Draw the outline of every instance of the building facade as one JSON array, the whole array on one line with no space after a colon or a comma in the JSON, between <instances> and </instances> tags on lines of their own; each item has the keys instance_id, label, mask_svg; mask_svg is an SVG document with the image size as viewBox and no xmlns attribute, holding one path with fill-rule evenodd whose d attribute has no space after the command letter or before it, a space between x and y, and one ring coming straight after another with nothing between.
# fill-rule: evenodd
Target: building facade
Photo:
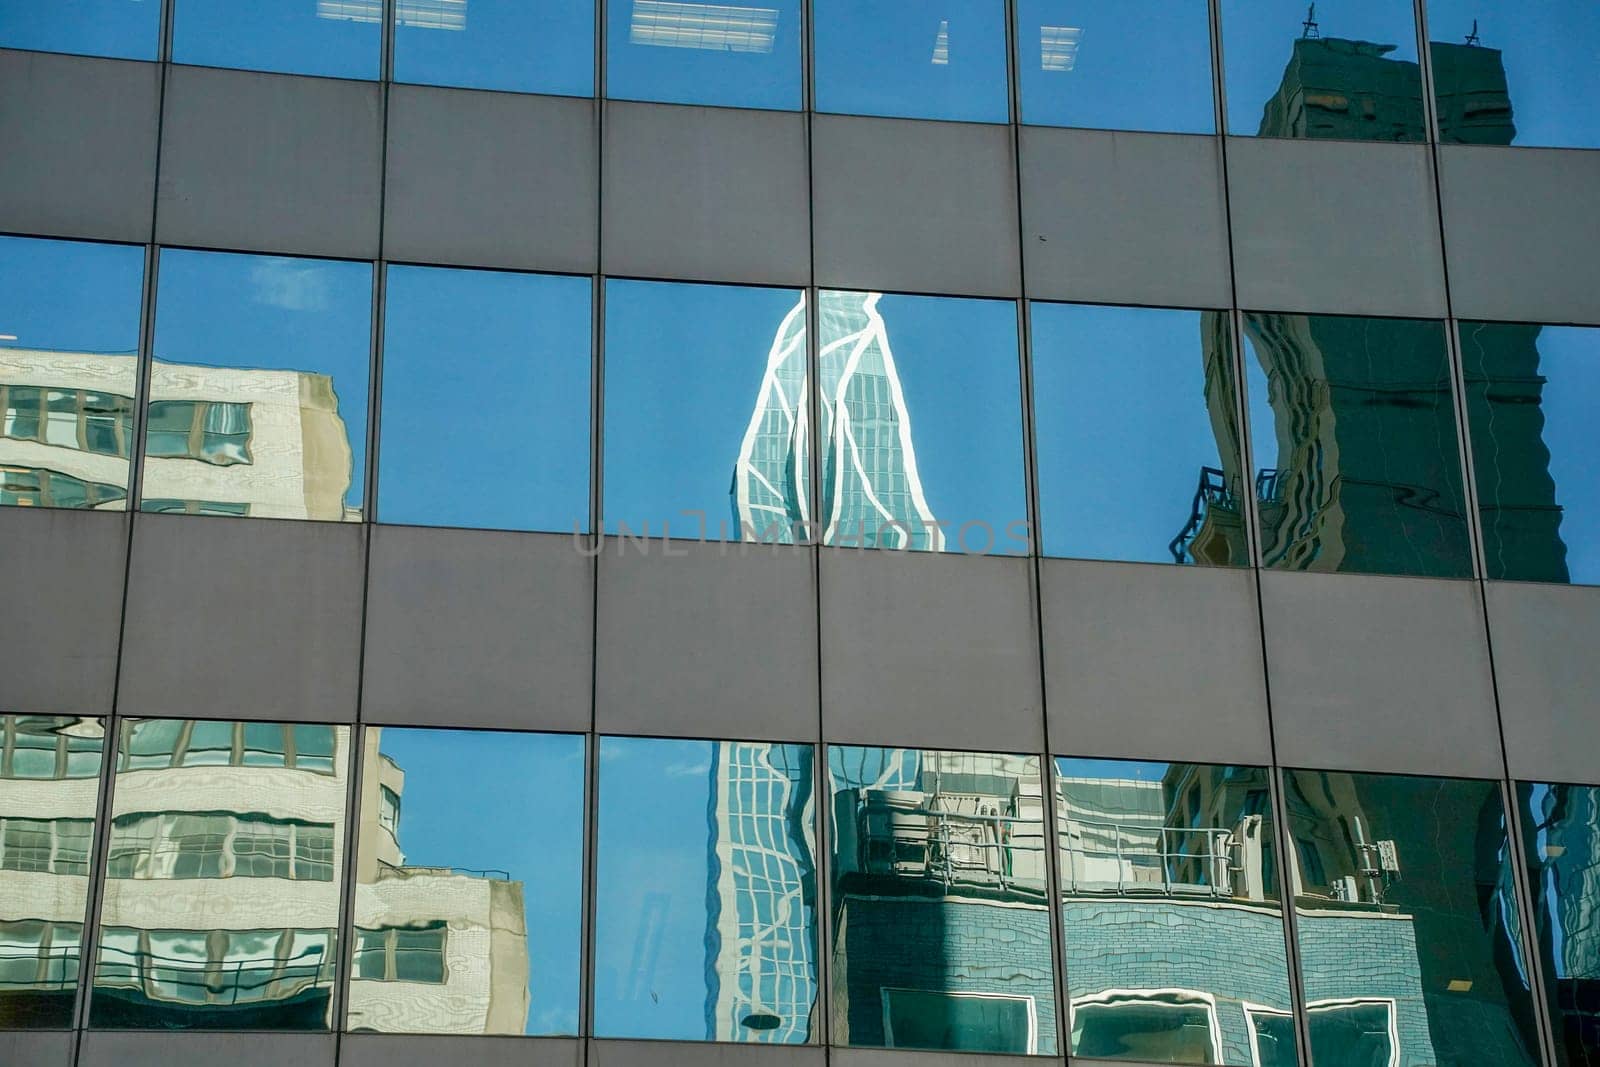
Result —
<instances>
[{"instance_id":1,"label":"building facade","mask_svg":"<svg viewBox=\"0 0 1600 1067\"><path fill-rule=\"evenodd\" d=\"M1600 634L1600 495L1588 402L1600 387L1600 81L1600 16L1583 0L1288 5L1245 0L1119 4L403 0L250 5L221 0L0 4L0 558L12 580L0 624L0 1065L94 1067L180 1062L359 1067L461 1062L579 1067L968 1067L997 1058L1242 1067L1581 1067L1600 1058L1597 640Z\"/></svg>"}]
</instances>

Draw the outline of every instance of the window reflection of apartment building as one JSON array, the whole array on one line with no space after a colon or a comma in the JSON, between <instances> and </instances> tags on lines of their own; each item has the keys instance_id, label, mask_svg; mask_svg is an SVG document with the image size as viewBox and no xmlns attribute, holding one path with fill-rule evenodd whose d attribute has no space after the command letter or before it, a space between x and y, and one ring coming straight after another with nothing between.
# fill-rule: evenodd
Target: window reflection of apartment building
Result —
<instances>
[{"instance_id":1,"label":"window reflection of apartment building","mask_svg":"<svg viewBox=\"0 0 1600 1067\"><path fill-rule=\"evenodd\" d=\"M0 715L0 1027L10 1029L70 1027L79 975L104 727L99 719L18 715Z\"/></svg>"},{"instance_id":2,"label":"window reflection of apartment building","mask_svg":"<svg viewBox=\"0 0 1600 1067\"><path fill-rule=\"evenodd\" d=\"M862 1045L1019 1053L1052 1053L1057 1044L1040 767L1037 758L974 753L836 749L829 752L833 788L834 868L832 980L836 1041Z\"/></svg>"},{"instance_id":3,"label":"window reflection of apartment building","mask_svg":"<svg viewBox=\"0 0 1600 1067\"><path fill-rule=\"evenodd\" d=\"M121 724L91 1016L96 1026L154 1029L321 1029L329 1026L336 968L340 873L343 869L349 730L341 727L216 721L136 720Z\"/></svg>"},{"instance_id":4,"label":"window reflection of apartment building","mask_svg":"<svg viewBox=\"0 0 1600 1067\"><path fill-rule=\"evenodd\" d=\"M1078 1056L1199 1064L1289 1064L1295 1056L1289 1003L1286 945L1276 884L1267 775L1260 769L1172 764L1159 779L1076 774L1068 765L1055 780L1062 918L1067 947L1071 1049Z\"/></svg>"},{"instance_id":5,"label":"window reflection of apartment building","mask_svg":"<svg viewBox=\"0 0 1600 1067\"><path fill-rule=\"evenodd\" d=\"M155 361L151 373L142 508L151 511L321 519L350 518L345 496L352 479L353 454L332 379L312 372L180 365ZM122 510L126 501L134 423L137 362L134 355L0 349L0 504Z\"/></svg>"},{"instance_id":6,"label":"window reflection of apartment building","mask_svg":"<svg viewBox=\"0 0 1600 1067\"><path fill-rule=\"evenodd\" d=\"M369 728L364 755L359 854L354 901L356 935L349 996L348 1025L350 1030L466 1034L524 1034L531 1000L528 933L523 882L512 880L508 872L408 865L402 843L405 771L379 751L380 728Z\"/></svg>"}]
</instances>

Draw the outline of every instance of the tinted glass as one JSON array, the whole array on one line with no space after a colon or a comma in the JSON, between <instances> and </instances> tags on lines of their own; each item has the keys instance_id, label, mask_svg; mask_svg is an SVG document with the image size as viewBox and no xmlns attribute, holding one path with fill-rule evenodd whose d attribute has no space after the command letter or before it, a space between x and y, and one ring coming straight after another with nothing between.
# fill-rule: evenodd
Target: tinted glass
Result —
<instances>
[{"instance_id":1,"label":"tinted glass","mask_svg":"<svg viewBox=\"0 0 1600 1067\"><path fill-rule=\"evenodd\" d=\"M1290 1065L1295 1062L1292 1021L1285 1033L1253 1034L1252 1010L1292 1016L1287 957L1276 868L1274 823L1268 771L1254 767L1057 758L1055 788L1065 966L1073 1021L1070 1052L1076 1056L1161 1063Z\"/></svg>"},{"instance_id":2,"label":"tinted glass","mask_svg":"<svg viewBox=\"0 0 1600 1067\"><path fill-rule=\"evenodd\" d=\"M1410 0L1353 0L1309 6L1299 0L1220 0L1229 134L1303 138L1416 142L1426 140L1413 8Z\"/></svg>"},{"instance_id":3,"label":"tinted glass","mask_svg":"<svg viewBox=\"0 0 1600 1067\"><path fill-rule=\"evenodd\" d=\"M1600 7L1585 0L1544 0L1538 4L1507 0L1432 0L1427 4L1430 44L1442 142L1600 148L1600 116L1588 103L1600 90Z\"/></svg>"},{"instance_id":4,"label":"tinted glass","mask_svg":"<svg viewBox=\"0 0 1600 1067\"><path fill-rule=\"evenodd\" d=\"M168 1030L328 1030L332 1026L350 736L348 727L137 719L122 721L90 1015L93 1027Z\"/></svg>"},{"instance_id":5,"label":"tinted glass","mask_svg":"<svg viewBox=\"0 0 1600 1067\"><path fill-rule=\"evenodd\" d=\"M383 0L302 0L293 4L279 0L173 0L172 59L178 63L372 80L379 76ZM448 0L402 0L401 7L412 3L419 9L455 6Z\"/></svg>"},{"instance_id":6,"label":"tinted glass","mask_svg":"<svg viewBox=\"0 0 1600 1067\"><path fill-rule=\"evenodd\" d=\"M1600 1006L1593 995L1600 977L1600 962L1593 919L1600 884L1600 788L1580 785L1520 783L1516 786L1522 841L1534 885L1532 900L1535 928L1559 1062L1565 1067L1579 1067L1595 1062L1600 1048Z\"/></svg>"},{"instance_id":7,"label":"tinted glass","mask_svg":"<svg viewBox=\"0 0 1600 1067\"><path fill-rule=\"evenodd\" d=\"M595 933L594 1022L596 1036L802 1044L813 1039L817 993L814 759L811 746L752 742L607 738L600 739Z\"/></svg>"},{"instance_id":8,"label":"tinted glass","mask_svg":"<svg viewBox=\"0 0 1600 1067\"><path fill-rule=\"evenodd\" d=\"M145 510L329 520L359 521L363 504L372 291L371 264L164 249L161 255L141 509Z\"/></svg>"},{"instance_id":9,"label":"tinted glass","mask_svg":"<svg viewBox=\"0 0 1600 1067\"><path fill-rule=\"evenodd\" d=\"M522 0L397 0L395 10L394 79L403 82L589 97L593 92L594 12L592 3L573 0L534 2Z\"/></svg>"},{"instance_id":10,"label":"tinted glass","mask_svg":"<svg viewBox=\"0 0 1600 1067\"><path fill-rule=\"evenodd\" d=\"M1593 411L1600 398L1600 329L1505 323L1462 322L1460 335L1478 499L1481 510L1487 578L1600 584L1600 480L1593 465Z\"/></svg>"},{"instance_id":11,"label":"tinted glass","mask_svg":"<svg viewBox=\"0 0 1600 1067\"><path fill-rule=\"evenodd\" d=\"M584 747L582 736L368 727L366 731L354 914L356 967L349 988L347 1029L413 1033L488 1034L577 1034L582 915Z\"/></svg>"},{"instance_id":12,"label":"tinted glass","mask_svg":"<svg viewBox=\"0 0 1600 1067\"><path fill-rule=\"evenodd\" d=\"M741 107L796 110L802 107L800 65L801 61L800 0L747 0L741 3L704 3L675 0L610 0L608 7L606 94L612 98Z\"/></svg>"},{"instance_id":13,"label":"tinted glass","mask_svg":"<svg viewBox=\"0 0 1600 1067\"><path fill-rule=\"evenodd\" d=\"M1249 565L1243 514L1231 329L1226 315L1194 311L1038 303L1031 305L1034 397L1042 547L1046 555L1133 561Z\"/></svg>"},{"instance_id":14,"label":"tinted glass","mask_svg":"<svg viewBox=\"0 0 1600 1067\"><path fill-rule=\"evenodd\" d=\"M1285 773L1286 819L1294 853L1297 936L1315 1067L1353 1067L1396 1062L1458 1067L1491 1063L1508 1067L1538 1064L1536 1031L1523 956L1500 787L1494 782L1290 770Z\"/></svg>"},{"instance_id":15,"label":"tinted glass","mask_svg":"<svg viewBox=\"0 0 1600 1067\"><path fill-rule=\"evenodd\" d=\"M1205 0L1137 0L1131 3L1106 4L1085 0L1017 0L1017 63L1023 122L1040 125L1203 133L1214 131L1209 10Z\"/></svg>"},{"instance_id":16,"label":"tinted glass","mask_svg":"<svg viewBox=\"0 0 1600 1067\"><path fill-rule=\"evenodd\" d=\"M609 280L606 284L604 517L607 531L695 537L730 540L793 541L809 510L808 412L804 296L797 290Z\"/></svg>"},{"instance_id":17,"label":"tinted glass","mask_svg":"<svg viewBox=\"0 0 1600 1067\"><path fill-rule=\"evenodd\" d=\"M136 246L0 237L0 458L0 505L123 510L126 506L132 445L145 250Z\"/></svg>"},{"instance_id":18,"label":"tinted glass","mask_svg":"<svg viewBox=\"0 0 1600 1067\"><path fill-rule=\"evenodd\" d=\"M104 720L90 718L0 715L0 1029L66 1029L72 1025L86 915L104 733Z\"/></svg>"},{"instance_id":19,"label":"tinted glass","mask_svg":"<svg viewBox=\"0 0 1600 1067\"><path fill-rule=\"evenodd\" d=\"M591 281L586 278L436 268L388 266L384 338L380 467L378 512L384 522L557 531L587 530L589 505Z\"/></svg>"},{"instance_id":20,"label":"tinted glass","mask_svg":"<svg viewBox=\"0 0 1600 1067\"><path fill-rule=\"evenodd\" d=\"M1029 550L1022 449L1016 311L1013 302L824 290L820 294L821 509L827 544L977 553L1024 553Z\"/></svg>"},{"instance_id":21,"label":"tinted glass","mask_svg":"<svg viewBox=\"0 0 1600 1067\"><path fill-rule=\"evenodd\" d=\"M977 1052L1055 1054L1057 1038L1040 762L1038 757L908 749L829 746L832 948L831 952L833 1039L836 1044Z\"/></svg>"},{"instance_id":22,"label":"tinted glass","mask_svg":"<svg viewBox=\"0 0 1600 1067\"><path fill-rule=\"evenodd\" d=\"M996 0L876 0L814 0L814 55L816 107L822 112L1003 123L1009 119L1004 3Z\"/></svg>"},{"instance_id":23,"label":"tinted glass","mask_svg":"<svg viewBox=\"0 0 1600 1067\"><path fill-rule=\"evenodd\" d=\"M1245 363L1264 565L1281 569L1465 577L1472 573L1448 355L1442 324L1433 321L1250 313L1245 316Z\"/></svg>"},{"instance_id":24,"label":"tinted glass","mask_svg":"<svg viewBox=\"0 0 1600 1067\"><path fill-rule=\"evenodd\" d=\"M52 0L38 3L9 3L0 5L0 47L30 49L152 61L158 56L161 5L150 0Z\"/></svg>"}]
</instances>

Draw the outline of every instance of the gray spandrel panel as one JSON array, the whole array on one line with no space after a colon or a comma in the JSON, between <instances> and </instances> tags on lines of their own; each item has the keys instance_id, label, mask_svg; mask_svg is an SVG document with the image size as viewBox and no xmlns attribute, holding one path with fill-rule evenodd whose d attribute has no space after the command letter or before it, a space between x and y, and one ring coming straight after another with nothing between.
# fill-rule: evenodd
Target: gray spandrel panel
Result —
<instances>
[{"instance_id":1,"label":"gray spandrel panel","mask_svg":"<svg viewBox=\"0 0 1600 1067\"><path fill-rule=\"evenodd\" d=\"M1593 695L1600 686L1600 667L1592 652L1600 638L1600 588L1489 581L1486 588L1490 636L1492 640L1496 683L1510 774L1514 779L1550 782L1587 782L1596 777L1592 755L1600 741L1600 723L1595 715Z\"/></svg>"},{"instance_id":2,"label":"gray spandrel panel","mask_svg":"<svg viewBox=\"0 0 1600 1067\"><path fill-rule=\"evenodd\" d=\"M280 253L375 258L379 241L381 166L381 90L375 83L179 66L169 67L163 114L157 236L162 243Z\"/></svg>"},{"instance_id":3,"label":"gray spandrel panel","mask_svg":"<svg viewBox=\"0 0 1600 1067\"><path fill-rule=\"evenodd\" d=\"M1431 317L1442 317L1445 309L1444 275L1429 149L1422 145L1361 143L1229 137L1226 145L1238 306L1262 310Z\"/></svg>"},{"instance_id":4,"label":"gray spandrel panel","mask_svg":"<svg viewBox=\"0 0 1600 1067\"><path fill-rule=\"evenodd\" d=\"M350 722L355 716L361 629L361 593L367 532L359 525L140 514L135 519L118 711L130 715L279 719L293 721Z\"/></svg>"},{"instance_id":5,"label":"gray spandrel panel","mask_svg":"<svg viewBox=\"0 0 1600 1067\"><path fill-rule=\"evenodd\" d=\"M598 172L597 106L593 100L397 85L390 88L384 210L384 254L390 260L473 266L581 272L593 271L597 258Z\"/></svg>"},{"instance_id":6,"label":"gray spandrel panel","mask_svg":"<svg viewBox=\"0 0 1600 1067\"><path fill-rule=\"evenodd\" d=\"M335 1061L335 1039L333 1035L306 1035L275 1033L232 1034L216 1033L90 1032L83 1036L76 1067L168 1067L172 1063L228 1064L234 1067L279 1067L287 1063L312 1067L332 1067Z\"/></svg>"},{"instance_id":7,"label":"gray spandrel panel","mask_svg":"<svg viewBox=\"0 0 1600 1067\"><path fill-rule=\"evenodd\" d=\"M30 1067L73 1067L75 1051L76 1036L69 1031L47 1032L14 1031L0 1034L0 1062L26 1064Z\"/></svg>"},{"instance_id":8,"label":"gray spandrel panel","mask_svg":"<svg viewBox=\"0 0 1600 1067\"><path fill-rule=\"evenodd\" d=\"M583 1059L583 1041L579 1039L463 1036L345 1034L340 1040L339 1059L341 1067L434 1067L442 1063L470 1063L478 1067L581 1067Z\"/></svg>"},{"instance_id":9,"label":"gray spandrel panel","mask_svg":"<svg viewBox=\"0 0 1600 1067\"><path fill-rule=\"evenodd\" d=\"M590 724L593 569L586 538L576 542L573 536L382 526L374 528L368 594L362 721L412 725L443 725L488 728L582 730Z\"/></svg>"},{"instance_id":10,"label":"gray spandrel panel","mask_svg":"<svg viewBox=\"0 0 1600 1067\"><path fill-rule=\"evenodd\" d=\"M1267 668L1277 759L1283 765L1416 774L1500 777L1503 769L1481 602L1476 584L1466 581L1266 571L1260 575Z\"/></svg>"},{"instance_id":11,"label":"gray spandrel panel","mask_svg":"<svg viewBox=\"0 0 1600 1067\"><path fill-rule=\"evenodd\" d=\"M1208 136L1055 129L1028 126L1020 129L1023 251L1030 297L1197 307L1227 307L1231 294L1220 141Z\"/></svg>"},{"instance_id":12,"label":"gray spandrel panel","mask_svg":"<svg viewBox=\"0 0 1600 1067\"><path fill-rule=\"evenodd\" d=\"M824 737L836 743L893 744L912 739L921 745L1021 752L1039 751L1043 738L1032 565L1027 559L846 548L821 551L821 652Z\"/></svg>"},{"instance_id":13,"label":"gray spandrel panel","mask_svg":"<svg viewBox=\"0 0 1600 1067\"><path fill-rule=\"evenodd\" d=\"M160 68L154 64L6 50L0 50L0 140L5 146L5 165L0 168L0 229L16 232L144 242L149 239L155 190L158 117L160 106Z\"/></svg>"},{"instance_id":14,"label":"gray spandrel panel","mask_svg":"<svg viewBox=\"0 0 1600 1067\"><path fill-rule=\"evenodd\" d=\"M1135 759L1171 758L1234 763L1269 763L1271 750L1254 575L1243 571L1070 560L1041 560L1043 651L1051 752Z\"/></svg>"},{"instance_id":15,"label":"gray spandrel panel","mask_svg":"<svg viewBox=\"0 0 1600 1067\"><path fill-rule=\"evenodd\" d=\"M1459 318L1600 324L1600 289L1593 282L1600 269L1600 152L1590 151L1443 145L1439 148L1440 188L1453 310Z\"/></svg>"},{"instance_id":16,"label":"gray spandrel panel","mask_svg":"<svg viewBox=\"0 0 1600 1067\"><path fill-rule=\"evenodd\" d=\"M606 104L604 187L604 261L608 274L766 284L805 284L810 276L808 189L805 118L797 113L680 106L612 101Z\"/></svg>"},{"instance_id":17,"label":"gray spandrel panel","mask_svg":"<svg viewBox=\"0 0 1600 1067\"><path fill-rule=\"evenodd\" d=\"M608 538L599 563L596 694L598 730L607 733L810 740L818 735L816 591L812 551L799 547L708 542L630 541Z\"/></svg>"},{"instance_id":18,"label":"gray spandrel panel","mask_svg":"<svg viewBox=\"0 0 1600 1067\"><path fill-rule=\"evenodd\" d=\"M26 610L0 613L0 645L6 648L7 667L0 673L0 711L86 715L109 713L115 684L129 517L121 514L83 514L57 510L0 508L0 538L7 569L21 582L27 574L48 585L50 596L32 597Z\"/></svg>"},{"instance_id":19,"label":"gray spandrel panel","mask_svg":"<svg viewBox=\"0 0 1600 1067\"><path fill-rule=\"evenodd\" d=\"M828 1055L823 1049L800 1046L715 1044L673 1041L639 1041L590 1039L588 1061L591 1067L822 1067Z\"/></svg>"},{"instance_id":20,"label":"gray spandrel panel","mask_svg":"<svg viewBox=\"0 0 1600 1067\"><path fill-rule=\"evenodd\" d=\"M1020 288L1014 151L1010 129L998 126L820 115L812 119L812 175L816 282L821 286L986 296L1016 296Z\"/></svg>"}]
</instances>

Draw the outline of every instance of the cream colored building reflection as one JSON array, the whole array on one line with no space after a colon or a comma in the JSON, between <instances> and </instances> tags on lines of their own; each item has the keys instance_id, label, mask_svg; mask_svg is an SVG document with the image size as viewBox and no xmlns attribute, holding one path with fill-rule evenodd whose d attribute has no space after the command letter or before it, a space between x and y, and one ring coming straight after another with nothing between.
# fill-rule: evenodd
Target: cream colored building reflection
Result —
<instances>
[{"instance_id":1,"label":"cream colored building reflection","mask_svg":"<svg viewBox=\"0 0 1600 1067\"><path fill-rule=\"evenodd\" d=\"M405 771L379 750L381 728L369 728L365 745L355 911L356 940L350 985L347 1029L386 1032L519 1035L525 1033L530 1005L529 958L523 884L502 871L467 871L446 867L407 866L400 833Z\"/></svg>"},{"instance_id":2,"label":"cream colored building reflection","mask_svg":"<svg viewBox=\"0 0 1600 1067\"><path fill-rule=\"evenodd\" d=\"M124 723L118 753L90 1024L97 1027L315 1030L329 1027L336 966L350 733L347 727L215 721L139 720Z\"/></svg>"},{"instance_id":3,"label":"cream colored building reflection","mask_svg":"<svg viewBox=\"0 0 1600 1067\"><path fill-rule=\"evenodd\" d=\"M145 510L359 521L361 511L345 502L353 475L353 453L334 382L328 375L291 370L237 369L153 362L142 505ZM0 503L121 510L127 493L137 369L135 356L0 348ZM365 395L352 400L364 407Z\"/></svg>"},{"instance_id":4,"label":"cream colored building reflection","mask_svg":"<svg viewBox=\"0 0 1600 1067\"><path fill-rule=\"evenodd\" d=\"M86 908L103 736L102 720L86 718L0 715L0 1029L70 1027L80 966L81 940Z\"/></svg>"}]
</instances>

